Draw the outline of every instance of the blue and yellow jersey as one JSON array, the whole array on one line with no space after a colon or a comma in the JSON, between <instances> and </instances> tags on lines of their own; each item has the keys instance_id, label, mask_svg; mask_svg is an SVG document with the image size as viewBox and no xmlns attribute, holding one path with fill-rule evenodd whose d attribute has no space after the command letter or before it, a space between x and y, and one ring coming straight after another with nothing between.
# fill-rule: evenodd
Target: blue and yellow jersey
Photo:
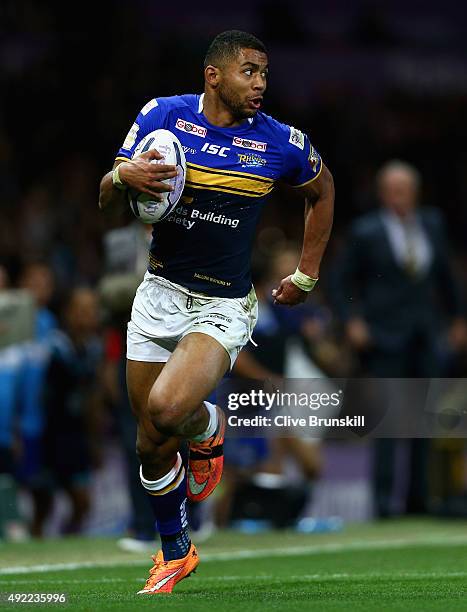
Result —
<instances>
[{"instance_id":1,"label":"blue and yellow jersey","mask_svg":"<svg viewBox=\"0 0 467 612\"><path fill-rule=\"evenodd\" d=\"M176 134L182 144L187 160L186 184L181 200L170 216L154 225L148 270L197 292L220 297L243 297L251 290L250 257L256 227L263 204L277 182L281 180L294 187L299 187L316 179L321 172L322 160L306 135L297 129L281 123L261 112L239 126L226 128L210 125L203 113L203 95L184 95L153 99L143 107L117 155L117 160L129 160L142 137L155 129L166 129Z\"/></svg>"}]
</instances>

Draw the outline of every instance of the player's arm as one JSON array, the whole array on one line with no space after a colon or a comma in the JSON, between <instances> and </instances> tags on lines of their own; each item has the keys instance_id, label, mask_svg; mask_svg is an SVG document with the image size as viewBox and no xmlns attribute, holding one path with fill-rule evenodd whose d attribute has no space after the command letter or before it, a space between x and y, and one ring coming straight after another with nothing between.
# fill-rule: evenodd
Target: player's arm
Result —
<instances>
[{"instance_id":1,"label":"player's arm","mask_svg":"<svg viewBox=\"0 0 467 612\"><path fill-rule=\"evenodd\" d=\"M153 164L150 160L157 160L163 157L160 153L154 150L150 150L131 160L126 161L116 160L112 170L103 177L100 184L99 209L117 212L123 211L128 204L127 189L132 188L137 191L146 193L153 196L157 199L162 199L161 193L171 191L172 187L161 181L177 176L175 165Z\"/></svg>"},{"instance_id":2,"label":"player's arm","mask_svg":"<svg viewBox=\"0 0 467 612\"><path fill-rule=\"evenodd\" d=\"M299 188L301 193L305 196L305 224L303 244L300 260L296 273L283 279L277 289L273 290L272 294L276 302L285 305L293 305L304 302L314 283L310 279L318 280L319 276L320 265L330 234L332 226L334 205L334 185L332 175L324 164L318 177L310 182Z\"/></svg>"}]
</instances>

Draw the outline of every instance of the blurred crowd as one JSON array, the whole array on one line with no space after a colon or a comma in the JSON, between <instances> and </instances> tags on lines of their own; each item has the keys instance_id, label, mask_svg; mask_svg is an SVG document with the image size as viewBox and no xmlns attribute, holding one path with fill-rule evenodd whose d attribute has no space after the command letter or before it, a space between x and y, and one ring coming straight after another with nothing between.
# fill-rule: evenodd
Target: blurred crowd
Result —
<instances>
[{"instance_id":1,"label":"blurred crowd","mask_svg":"<svg viewBox=\"0 0 467 612\"><path fill-rule=\"evenodd\" d=\"M260 306L257 349L249 346L239 359L235 375L273 380L292 375L287 365L297 351L316 376L466 377L467 369L465 306L467 279L465 146L465 44L459 24L465 16L460 6L439 16L437 3L427 2L422 16L399 3L354 3L352 10L340 1L315 13L305 2L250 2L240 15L234 6L221 16L209 1L200 9L163 7L147 1L101 3L102 18L83 9L70 16L66 5L5 1L0 8L0 294L0 390L0 520L11 537L20 537L22 521L15 501L18 488L29 493L32 510L26 532L39 537L53 508L54 492L62 489L70 499L70 514L61 529L65 534L79 531L89 510L89 481L102 460L103 440L117 438L128 463L128 486L135 511L130 531L150 540L154 536L136 477L133 424L126 398L124 377L125 327L134 290L144 271L148 230L129 217L108 220L97 208L99 179L108 169L139 109L152 97L202 90L202 58L209 41L219 31L239 26L262 37L270 50L271 82L265 111L307 132L336 178L336 225L317 288L305 306L292 310L277 308L270 301L270 289L295 269L299 256L304 209L294 195L281 188L274 194L259 227L253 269ZM286 496L281 479L286 461L294 461L306 489L321 473L321 444L265 444L257 441L229 454L222 500L213 514L219 526L249 515L238 500L253 499L257 517L261 515L258 490L269 473L268 488ZM465 485L463 440L414 440L410 446L410 480L403 512L464 514ZM373 494L375 516L392 516L395 442L382 440L374 446ZM289 491L294 517L266 517L281 526L297 518L307 499L302 490L301 501ZM449 45L433 34L432 23L442 30ZM274 506L269 497L264 512Z\"/></svg>"}]
</instances>

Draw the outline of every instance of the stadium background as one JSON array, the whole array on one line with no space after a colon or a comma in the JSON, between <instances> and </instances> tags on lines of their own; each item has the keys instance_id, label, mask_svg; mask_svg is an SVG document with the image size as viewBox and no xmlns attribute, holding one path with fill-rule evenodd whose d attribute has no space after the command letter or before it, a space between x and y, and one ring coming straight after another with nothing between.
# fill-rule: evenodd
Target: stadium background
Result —
<instances>
[{"instance_id":1,"label":"stadium background","mask_svg":"<svg viewBox=\"0 0 467 612\"><path fill-rule=\"evenodd\" d=\"M423 175L423 203L441 208L447 224L451 257L460 287L465 292L467 276L465 237L467 231L466 122L467 72L465 30L467 9L461 3L415 2L336 2L311 5L307 2L252 1L240 7L233 3L219 9L214 1L195 7L187 3L125 2L100 2L98 12L85 2L72 10L60 3L4 2L0 8L0 263L5 273L4 289L16 286L24 262L45 260L55 274L56 288L51 306L55 310L73 286L97 287L105 272L103 242L105 232L130 220L106 220L97 208L99 178L110 168L115 154L140 107L151 97L202 90L202 61L207 45L218 32L232 27L254 32L269 48L271 75L264 111L307 132L334 174L337 192L335 227L325 262L318 301L327 318L326 343L344 348L328 361L329 373L354 374L357 361L343 342L339 321L333 317L326 277L335 262L349 226L356 217L374 207L374 175L383 162L394 157L412 162ZM348 521L363 521L373 518L369 478L371 458L370 444L324 443L323 472L316 484L310 512L321 517L338 514ZM92 475L93 503L84 527L85 533L117 535L124 530L129 510L124 480L121 474L122 458L111 410L103 411L99 445L104 450ZM301 241L302 213L300 203L291 205L282 191L274 196L261 221L258 249L281 249ZM446 355L444 375L466 376L466 354ZM46 533L57 534L59 514L66 511L66 502L60 498L54 514L47 524ZM27 493L20 494L20 509L28 515ZM440 346L445 346L445 325L440 321Z\"/></svg>"}]
</instances>

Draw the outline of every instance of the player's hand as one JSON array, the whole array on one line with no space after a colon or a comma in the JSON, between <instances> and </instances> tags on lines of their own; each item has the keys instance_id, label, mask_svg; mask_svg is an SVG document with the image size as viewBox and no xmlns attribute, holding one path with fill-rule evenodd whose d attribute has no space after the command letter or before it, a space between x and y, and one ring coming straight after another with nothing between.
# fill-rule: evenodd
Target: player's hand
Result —
<instances>
[{"instance_id":1,"label":"player's hand","mask_svg":"<svg viewBox=\"0 0 467 612\"><path fill-rule=\"evenodd\" d=\"M281 280L278 288L272 291L272 295L275 303L291 306L296 305L305 301L309 293L298 288L291 280L291 275Z\"/></svg>"},{"instance_id":2,"label":"player's hand","mask_svg":"<svg viewBox=\"0 0 467 612\"><path fill-rule=\"evenodd\" d=\"M161 181L172 178L177 175L176 166L159 163L150 163L154 160L162 160L163 156L156 150L149 150L132 160L119 165L119 175L122 182L129 187L137 191L146 193L153 196L158 200L162 199L161 193L171 191L174 189L169 185Z\"/></svg>"}]
</instances>

